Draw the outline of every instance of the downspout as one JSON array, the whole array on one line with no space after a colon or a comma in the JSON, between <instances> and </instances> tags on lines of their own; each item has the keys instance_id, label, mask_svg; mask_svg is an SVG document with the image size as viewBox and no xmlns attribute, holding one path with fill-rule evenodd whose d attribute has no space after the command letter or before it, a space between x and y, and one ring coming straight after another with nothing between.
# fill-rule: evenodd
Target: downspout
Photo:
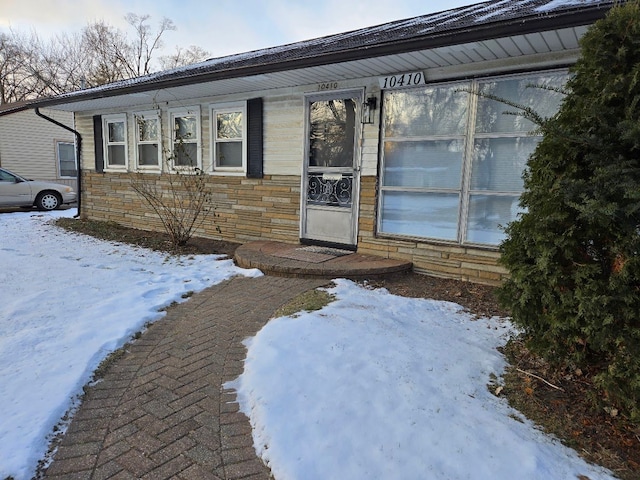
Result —
<instances>
[{"instance_id":1,"label":"downspout","mask_svg":"<svg viewBox=\"0 0 640 480\"><path fill-rule=\"evenodd\" d=\"M76 130L70 127L41 113L38 106L34 110L36 115L74 134L76 139L75 153L77 169L77 184L78 190L77 205L77 213L73 218L79 218L81 210L82 186L82 171L80 153L81 155L82 138L80 133Z\"/></svg>"}]
</instances>

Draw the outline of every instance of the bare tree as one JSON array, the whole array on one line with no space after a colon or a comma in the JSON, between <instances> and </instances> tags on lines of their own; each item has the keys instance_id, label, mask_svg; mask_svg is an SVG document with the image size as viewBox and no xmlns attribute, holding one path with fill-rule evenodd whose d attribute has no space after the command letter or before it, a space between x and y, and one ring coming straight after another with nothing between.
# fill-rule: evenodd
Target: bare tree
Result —
<instances>
[{"instance_id":1,"label":"bare tree","mask_svg":"<svg viewBox=\"0 0 640 480\"><path fill-rule=\"evenodd\" d=\"M185 50L176 46L176 53L165 57L157 57L163 46L163 37L167 31L177 29L172 20L163 17L155 31L149 24L150 16L130 13L124 17L133 30L128 33L101 21L90 23L78 34L61 34L46 42L41 41L34 31L29 35L22 35L12 31L0 32L0 103L14 102L32 98L56 95L88 87L93 87L152 73L156 67L167 68L203 60L209 54L198 47L192 46Z\"/></svg>"},{"instance_id":2,"label":"bare tree","mask_svg":"<svg viewBox=\"0 0 640 480\"><path fill-rule=\"evenodd\" d=\"M40 43L37 34L23 35L10 30L8 34L0 32L0 103L5 103L21 101L31 97L33 93L43 91L38 75L34 73L33 65L35 57L40 48Z\"/></svg>"},{"instance_id":3,"label":"bare tree","mask_svg":"<svg viewBox=\"0 0 640 480\"><path fill-rule=\"evenodd\" d=\"M61 34L45 44L38 41L38 46L29 53L29 70L33 78L37 80L37 86L32 86L31 92L33 97L56 95L79 89L83 78L87 71L87 66L91 57L79 34L71 35Z\"/></svg>"},{"instance_id":4,"label":"bare tree","mask_svg":"<svg viewBox=\"0 0 640 480\"><path fill-rule=\"evenodd\" d=\"M15 76L20 75L21 53L10 35L0 32L0 104L21 100L20 96L16 90L18 83Z\"/></svg>"},{"instance_id":5,"label":"bare tree","mask_svg":"<svg viewBox=\"0 0 640 480\"><path fill-rule=\"evenodd\" d=\"M135 76L130 64L131 59L129 41L126 35L118 29L109 25L102 20L88 25L83 31L82 38L86 51L90 55L85 76L88 86L92 87L125 79Z\"/></svg>"},{"instance_id":6,"label":"bare tree","mask_svg":"<svg viewBox=\"0 0 640 480\"><path fill-rule=\"evenodd\" d=\"M203 61L212 56L209 52L195 45L192 45L185 49L177 46L174 54L162 56L158 59L162 70L166 70L183 66Z\"/></svg>"},{"instance_id":7,"label":"bare tree","mask_svg":"<svg viewBox=\"0 0 640 480\"><path fill-rule=\"evenodd\" d=\"M151 73L151 62L155 51L162 48L163 44L161 38L166 31L171 30L176 30L176 27L172 20L165 17L162 19L156 32L152 34L148 21L151 15L137 15L133 13L128 13L125 18L129 24L133 27L136 33L136 42L130 47L128 66L130 70L131 76L139 76Z\"/></svg>"}]
</instances>

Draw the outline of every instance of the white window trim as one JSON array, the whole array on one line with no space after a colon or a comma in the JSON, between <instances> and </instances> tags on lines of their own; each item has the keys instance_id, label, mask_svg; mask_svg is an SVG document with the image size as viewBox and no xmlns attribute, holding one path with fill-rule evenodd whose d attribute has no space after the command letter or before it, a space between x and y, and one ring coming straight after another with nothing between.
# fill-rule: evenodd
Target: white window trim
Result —
<instances>
[{"instance_id":1,"label":"white window trim","mask_svg":"<svg viewBox=\"0 0 640 480\"><path fill-rule=\"evenodd\" d=\"M75 156L75 142L71 141L63 140L56 140L55 145L57 165L57 169L59 178L77 178L77 165L75 165L76 171L76 175L74 176L62 175L62 170L60 160L60 150L59 148L61 144L68 144L73 146L74 150L74 164L77 162Z\"/></svg>"},{"instance_id":2,"label":"white window trim","mask_svg":"<svg viewBox=\"0 0 640 480\"><path fill-rule=\"evenodd\" d=\"M238 176L245 175L247 170L247 145L248 141L247 134L247 109L246 102L242 102L211 104L209 107L210 129L210 173L214 175L221 175ZM237 112L239 110L242 114L242 167L223 167L217 165L216 152L217 135L216 116L217 113Z\"/></svg>"},{"instance_id":3,"label":"white window trim","mask_svg":"<svg viewBox=\"0 0 640 480\"><path fill-rule=\"evenodd\" d=\"M103 124L103 144L104 166L104 170L108 172L109 171L118 172L127 171L129 163L128 158L128 139L127 114L114 114L112 115L105 115L102 120ZM124 153L125 161L124 165L111 165L109 161L108 148L109 144L109 138L108 123L124 122L124 142L116 142L111 145L124 145Z\"/></svg>"},{"instance_id":4,"label":"white window trim","mask_svg":"<svg viewBox=\"0 0 640 480\"><path fill-rule=\"evenodd\" d=\"M170 133L170 141L169 150L171 159L168 163L168 168L170 172L183 171L188 171L192 168L181 166L176 166L173 159L174 155L175 134L174 123L175 118L186 116L195 116L196 120L196 131L197 137L195 142L188 142L196 144L197 159L196 160L196 168L202 169L202 143L201 120L200 106L187 107L173 108L168 110L168 122L169 120L168 130Z\"/></svg>"},{"instance_id":5,"label":"white window trim","mask_svg":"<svg viewBox=\"0 0 640 480\"><path fill-rule=\"evenodd\" d=\"M153 110L153 111L136 112L134 115L135 128L134 135L134 142L135 146L134 151L136 169L139 170L149 172L156 172L160 173L162 170L163 155L162 132L162 126L161 117L157 111ZM158 128L158 137L156 141L139 141L139 134L138 125L137 123L139 118L144 120L149 119L153 119L157 120ZM158 159L156 165L141 165L139 162L139 145L144 145L147 144L158 144Z\"/></svg>"}]
</instances>

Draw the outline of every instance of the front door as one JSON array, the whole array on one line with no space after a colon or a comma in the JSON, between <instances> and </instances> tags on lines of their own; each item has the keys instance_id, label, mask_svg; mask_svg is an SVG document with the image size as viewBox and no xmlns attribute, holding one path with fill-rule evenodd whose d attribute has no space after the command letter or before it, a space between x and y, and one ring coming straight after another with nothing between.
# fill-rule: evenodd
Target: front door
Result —
<instances>
[{"instance_id":1,"label":"front door","mask_svg":"<svg viewBox=\"0 0 640 480\"><path fill-rule=\"evenodd\" d=\"M358 164L360 137L360 121L362 97L361 92L348 92L311 96L307 98L307 130L306 155L302 186L302 211L301 238L306 243L329 243L354 248L356 244L357 232L357 204L359 181L359 171Z\"/></svg>"}]
</instances>

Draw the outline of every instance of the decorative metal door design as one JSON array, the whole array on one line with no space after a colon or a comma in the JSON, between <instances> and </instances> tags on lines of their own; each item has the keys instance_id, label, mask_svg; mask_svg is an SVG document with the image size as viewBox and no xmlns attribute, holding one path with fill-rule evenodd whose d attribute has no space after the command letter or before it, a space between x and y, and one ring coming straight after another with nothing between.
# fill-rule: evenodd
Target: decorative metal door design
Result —
<instances>
[{"instance_id":1,"label":"decorative metal door design","mask_svg":"<svg viewBox=\"0 0 640 480\"><path fill-rule=\"evenodd\" d=\"M361 102L361 92L344 92L340 94L307 97L307 132L306 157L302 189L302 239L352 246L356 244L358 173L357 160L359 153Z\"/></svg>"}]
</instances>

